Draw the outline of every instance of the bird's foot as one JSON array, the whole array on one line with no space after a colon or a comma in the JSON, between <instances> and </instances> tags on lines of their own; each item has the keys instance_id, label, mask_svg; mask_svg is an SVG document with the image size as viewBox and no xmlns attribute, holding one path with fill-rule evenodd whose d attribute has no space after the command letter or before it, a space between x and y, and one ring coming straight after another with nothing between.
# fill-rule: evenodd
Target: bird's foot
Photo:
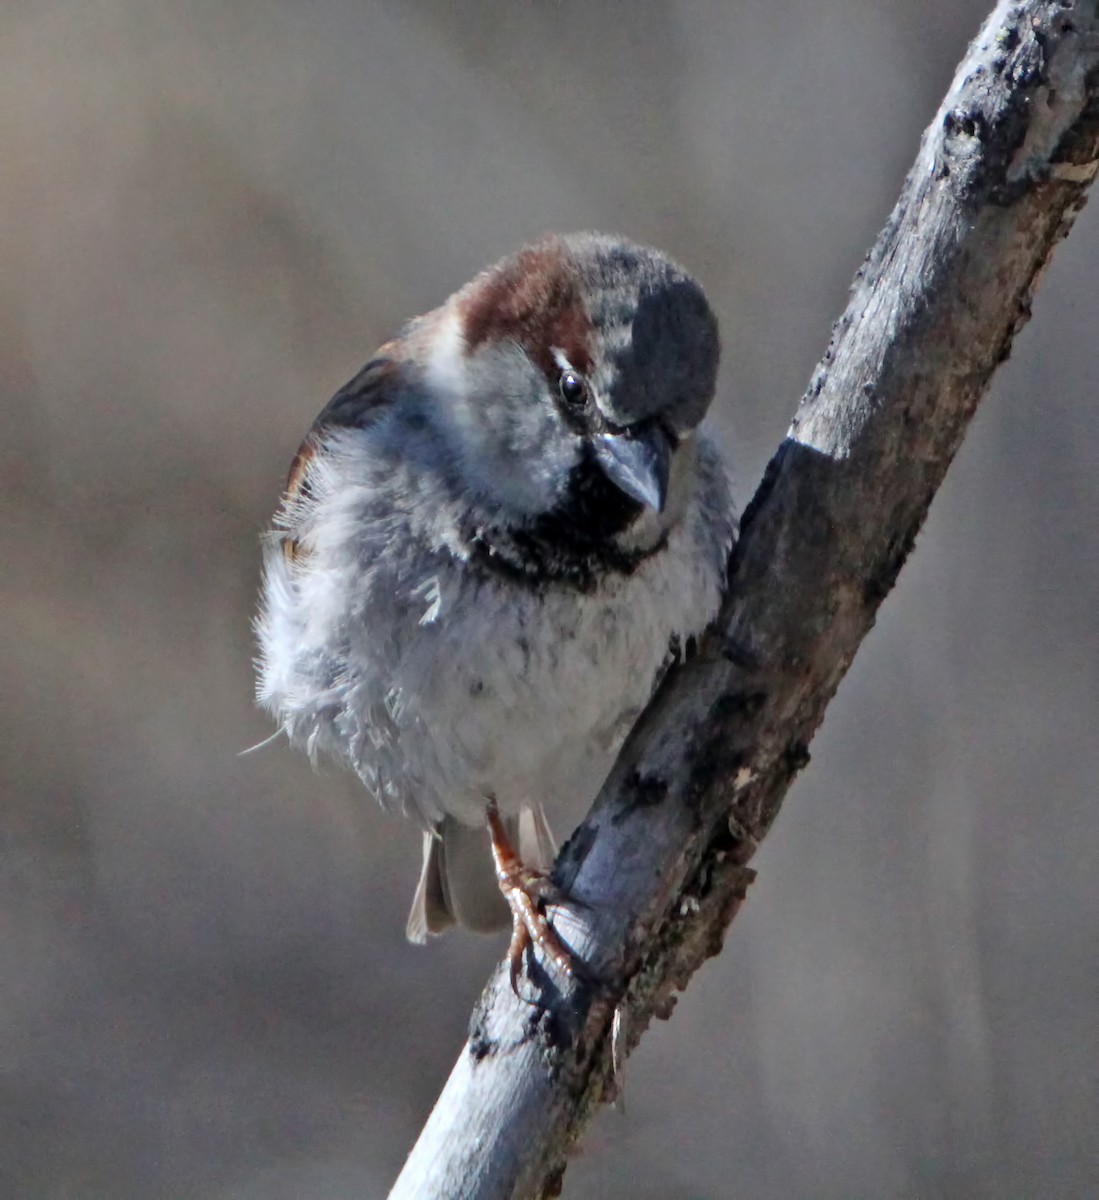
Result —
<instances>
[{"instance_id":1,"label":"bird's foot","mask_svg":"<svg viewBox=\"0 0 1099 1200\"><path fill-rule=\"evenodd\" d=\"M534 945L568 977L582 976L584 972L580 961L560 939L546 914L546 905L563 903L568 898L552 881L546 872L527 867L520 858L512 844L494 803L486 814L498 884L512 914L512 936L508 951L509 973L512 990L519 996L518 982L525 952Z\"/></svg>"}]
</instances>

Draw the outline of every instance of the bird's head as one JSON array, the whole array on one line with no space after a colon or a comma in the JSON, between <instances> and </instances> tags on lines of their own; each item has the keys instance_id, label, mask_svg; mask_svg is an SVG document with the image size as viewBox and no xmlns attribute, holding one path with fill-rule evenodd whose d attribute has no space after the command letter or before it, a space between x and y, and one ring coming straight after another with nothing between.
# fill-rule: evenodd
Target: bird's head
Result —
<instances>
[{"instance_id":1,"label":"bird's head","mask_svg":"<svg viewBox=\"0 0 1099 1200\"><path fill-rule=\"evenodd\" d=\"M461 477L495 521L509 528L533 528L541 536L642 554L659 544L679 516L688 494L695 453L695 433L713 398L719 355L718 323L700 286L663 253L616 237L587 233L544 238L489 268L451 298L430 323L425 365L430 390L442 400L436 411L444 440L459 462Z\"/></svg>"}]
</instances>

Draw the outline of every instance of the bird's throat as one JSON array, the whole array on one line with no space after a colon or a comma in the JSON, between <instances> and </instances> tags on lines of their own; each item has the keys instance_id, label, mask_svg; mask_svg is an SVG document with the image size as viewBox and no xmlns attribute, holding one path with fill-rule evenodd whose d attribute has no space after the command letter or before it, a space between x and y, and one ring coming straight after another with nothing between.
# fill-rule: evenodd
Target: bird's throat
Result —
<instances>
[{"instance_id":1,"label":"bird's throat","mask_svg":"<svg viewBox=\"0 0 1099 1200\"><path fill-rule=\"evenodd\" d=\"M643 506L611 484L593 457L585 457L571 470L565 490L552 510L512 527L489 523L474 527L467 539L470 561L495 574L500 574L535 589L559 586L590 594L607 576L632 574L639 564L662 544L662 539L651 545L629 545L628 532L643 515Z\"/></svg>"}]
</instances>

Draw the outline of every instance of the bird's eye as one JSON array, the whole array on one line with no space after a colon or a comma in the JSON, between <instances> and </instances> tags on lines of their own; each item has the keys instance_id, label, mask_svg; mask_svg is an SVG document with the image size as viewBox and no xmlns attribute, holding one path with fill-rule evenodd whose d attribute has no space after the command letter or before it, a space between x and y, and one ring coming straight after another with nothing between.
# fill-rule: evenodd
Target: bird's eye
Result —
<instances>
[{"instance_id":1,"label":"bird's eye","mask_svg":"<svg viewBox=\"0 0 1099 1200\"><path fill-rule=\"evenodd\" d=\"M567 403L578 406L584 402L587 396L587 383L584 377L574 370L566 370L561 375L559 384L560 394Z\"/></svg>"}]
</instances>

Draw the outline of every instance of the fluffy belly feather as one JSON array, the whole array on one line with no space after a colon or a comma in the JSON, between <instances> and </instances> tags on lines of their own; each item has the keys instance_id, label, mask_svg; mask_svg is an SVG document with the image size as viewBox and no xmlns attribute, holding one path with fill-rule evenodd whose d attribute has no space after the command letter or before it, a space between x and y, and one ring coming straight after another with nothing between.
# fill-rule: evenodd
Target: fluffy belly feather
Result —
<instances>
[{"instance_id":1,"label":"fluffy belly feather","mask_svg":"<svg viewBox=\"0 0 1099 1200\"><path fill-rule=\"evenodd\" d=\"M671 639L699 633L717 609L720 571L693 548L685 530L678 529L664 548L629 575L611 575L594 594L566 590L524 591L451 559L425 580L371 570L326 569L319 563L298 574L275 552L267 557L265 586L266 606L259 628L261 645L260 700L279 717L291 740L311 751L326 751L348 762L382 803L402 808L430 825L446 814L472 825L482 822L486 801L494 798L505 816L537 802L551 811L563 800L593 798L660 673Z\"/></svg>"},{"instance_id":2,"label":"fluffy belly feather","mask_svg":"<svg viewBox=\"0 0 1099 1200\"><path fill-rule=\"evenodd\" d=\"M430 820L445 812L472 825L482 820L486 800L493 798L505 815L537 802L550 809L568 798L592 798L610 767L614 754L647 697L667 651L669 631L629 613L629 580L616 594L578 605L572 595L531 596L505 604L486 586L461 615L423 629L399 671L400 701L394 740L383 754L396 777L420 776L415 794L403 798ZM362 763L356 768L369 774L374 764Z\"/></svg>"}]
</instances>

